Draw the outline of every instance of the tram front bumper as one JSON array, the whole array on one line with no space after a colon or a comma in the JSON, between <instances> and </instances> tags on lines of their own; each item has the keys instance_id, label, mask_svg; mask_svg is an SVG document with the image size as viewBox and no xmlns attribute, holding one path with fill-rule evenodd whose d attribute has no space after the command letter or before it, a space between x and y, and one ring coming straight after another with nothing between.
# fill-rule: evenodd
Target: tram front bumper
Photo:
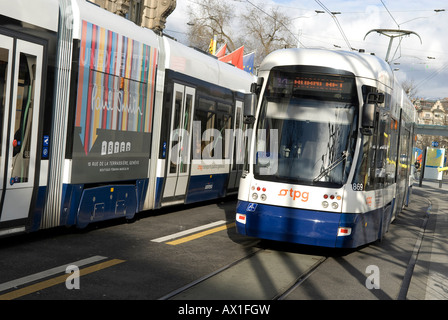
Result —
<instances>
[{"instance_id":1,"label":"tram front bumper","mask_svg":"<svg viewBox=\"0 0 448 320\"><path fill-rule=\"evenodd\" d=\"M236 220L237 233L257 238L288 242L326 247L356 247L363 244L356 240L356 229L359 224L359 217L355 214L346 214L318 211L314 211L260 204L243 201L238 201L237 207Z\"/></svg>"}]
</instances>

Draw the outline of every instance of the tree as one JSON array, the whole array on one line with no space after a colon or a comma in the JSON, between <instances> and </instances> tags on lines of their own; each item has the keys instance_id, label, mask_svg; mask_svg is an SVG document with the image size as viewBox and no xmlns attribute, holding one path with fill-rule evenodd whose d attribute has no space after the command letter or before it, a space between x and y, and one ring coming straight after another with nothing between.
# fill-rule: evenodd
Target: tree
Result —
<instances>
[{"instance_id":1,"label":"tree","mask_svg":"<svg viewBox=\"0 0 448 320\"><path fill-rule=\"evenodd\" d=\"M411 100L417 96L418 90L415 84L414 80L406 80L402 82L403 91L404 90L407 94L408 96Z\"/></svg>"},{"instance_id":2,"label":"tree","mask_svg":"<svg viewBox=\"0 0 448 320\"><path fill-rule=\"evenodd\" d=\"M278 49L297 47L297 40L293 34L290 31L288 26L291 24L290 18L279 10L279 8L272 8L268 11L254 5L250 10L242 14L246 33L246 45L256 51L256 64L260 63L262 59L270 53Z\"/></svg>"},{"instance_id":3,"label":"tree","mask_svg":"<svg viewBox=\"0 0 448 320\"><path fill-rule=\"evenodd\" d=\"M197 5L188 7L189 22L190 20L188 34L189 44L202 50L207 51L211 40L215 36L217 36L217 43L222 44L227 43L229 50L232 51L236 49L233 39L233 31L231 27L236 18L233 13L232 8L224 2L219 0L206 0L195 3Z\"/></svg>"},{"instance_id":4,"label":"tree","mask_svg":"<svg viewBox=\"0 0 448 320\"><path fill-rule=\"evenodd\" d=\"M189 45L197 47L203 50L207 50L211 39L216 35L218 46L227 43L228 51L233 51L244 44L246 54L256 50L255 65L259 64L264 57L275 50L283 48L296 47L298 41L290 30L291 21L285 13L282 13L278 7L271 7L267 8L254 4L249 1L244 4L237 2L232 6L221 0L205 0L190 7L188 12L191 23L188 32Z\"/></svg>"}]
</instances>

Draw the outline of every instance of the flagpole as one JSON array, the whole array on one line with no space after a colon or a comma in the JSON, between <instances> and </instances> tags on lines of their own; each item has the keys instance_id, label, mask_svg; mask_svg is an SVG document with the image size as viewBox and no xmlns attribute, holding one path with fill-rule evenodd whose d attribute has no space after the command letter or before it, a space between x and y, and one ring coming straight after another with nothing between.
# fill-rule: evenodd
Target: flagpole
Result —
<instances>
[{"instance_id":1,"label":"flagpole","mask_svg":"<svg viewBox=\"0 0 448 320\"><path fill-rule=\"evenodd\" d=\"M217 37L217 35L214 35L213 42L213 50L212 55L215 55L216 53Z\"/></svg>"}]
</instances>

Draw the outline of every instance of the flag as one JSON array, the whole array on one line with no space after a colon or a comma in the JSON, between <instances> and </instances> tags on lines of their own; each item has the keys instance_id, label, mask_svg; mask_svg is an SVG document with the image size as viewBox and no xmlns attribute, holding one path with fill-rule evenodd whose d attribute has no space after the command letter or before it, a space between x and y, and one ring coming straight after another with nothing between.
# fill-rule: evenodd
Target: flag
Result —
<instances>
[{"instance_id":1,"label":"flag","mask_svg":"<svg viewBox=\"0 0 448 320\"><path fill-rule=\"evenodd\" d=\"M225 62L233 64L235 66L240 69L243 69L243 61L244 45L233 52L226 55L226 56L219 58L219 60Z\"/></svg>"},{"instance_id":2,"label":"flag","mask_svg":"<svg viewBox=\"0 0 448 320\"><path fill-rule=\"evenodd\" d=\"M223 57L225 55L227 47L226 49L226 45L228 44L225 43L224 45L219 48L216 52L215 56L219 58Z\"/></svg>"},{"instance_id":3,"label":"flag","mask_svg":"<svg viewBox=\"0 0 448 320\"><path fill-rule=\"evenodd\" d=\"M254 64L255 52L253 52L249 54L243 56L243 66L244 70L248 72L253 74L254 72Z\"/></svg>"},{"instance_id":4,"label":"flag","mask_svg":"<svg viewBox=\"0 0 448 320\"><path fill-rule=\"evenodd\" d=\"M209 49L210 54L215 55L216 49L216 45L217 41L216 40L216 36L213 37L215 38L212 38L210 42Z\"/></svg>"}]
</instances>

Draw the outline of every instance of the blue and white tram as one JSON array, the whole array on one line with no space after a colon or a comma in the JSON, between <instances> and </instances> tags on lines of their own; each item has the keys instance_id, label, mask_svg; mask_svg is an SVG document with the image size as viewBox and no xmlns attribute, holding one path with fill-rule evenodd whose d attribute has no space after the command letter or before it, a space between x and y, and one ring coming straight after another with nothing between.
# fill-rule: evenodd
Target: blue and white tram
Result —
<instances>
[{"instance_id":1,"label":"blue and white tram","mask_svg":"<svg viewBox=\"0 0 448 320\"><path fill-rule=\"evenodd\" d=\"M266 239L329 247L356 247L380 239L409 199L408 195L411 190L410 163L416 112L402 88L395 80L389 65L375 56L362 53L308 49L286 49L274 52L265 58L259 69L258 94L258 107L247 115L255 118L248 167L240 182L236 219L237 229L240 234Z\"/></svg>"},{"instance_id":2,"label":"blue and white tram","mask_svg":"<svg viewBox=\"0 0 448 320\"><path fill-rule=\"evenodd\" d=\"M131 218L138 212L176 203L188 203L221 197L236 191L243 164L234 164L231 160L238 146L232 136L220 135L227 129L242 129L243 123L244 92L249 92L254 79L252 75L135 24L83 0L0 1L0 236L66 225L83 227L92 222L121 217Z\"/></svg>"},{"instance_id":3,"label":"blue and white tram","mask_svg":"<svg viewBox=\"0 0 448 320\"><path fill-rule=\"evenodd\" d=\"M155 152L159 151L156 174L157 178L154 199L156 208L172 203L190 203L223 197L229 193L237 193L239 179L242 173L244 160L234 161L237 154L241 153L241 145L232 133L243 129L243 119L244 93L241 89L249 93L251 83L257 78L230 65L211 58L205 60L204 55L168 38L164 38L167 65L165 69L164 100L162 112L163 117L158 120L161 124L161 138L156 140L162 144Z\"/></svg>"}]
</instances>

